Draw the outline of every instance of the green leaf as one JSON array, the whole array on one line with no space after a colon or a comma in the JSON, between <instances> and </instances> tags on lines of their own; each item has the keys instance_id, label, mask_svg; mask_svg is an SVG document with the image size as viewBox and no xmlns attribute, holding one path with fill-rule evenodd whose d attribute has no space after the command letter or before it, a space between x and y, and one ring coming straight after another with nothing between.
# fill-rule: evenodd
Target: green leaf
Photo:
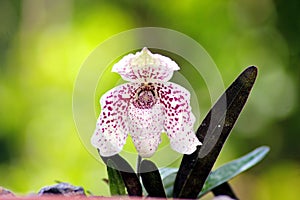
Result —
<instances>
[{"instance_id":1,"label":"green leaf","mask_svg":"<svg viewBox=\"0 0 300 200\"><path fill-rule=\"evenodd\" d=\"M140 173L142 180L144 186L147 192L150 197L166 197L166 196L161 178L160 174L155 164L152 162L148 160L143 160L140 165Z\"/></svg>"},{"instance_id":2,"label":"green leaf","mask_svg":"<svg viewBox=\"0 0 300 200\"><path fill-rule=\"evenodd\" d=\"M173 194L173 188L176 175L178 171L178 168L164 168L159 170L161 175L167 198L171 198Z\"/></svg>"},{"instance_id":3,"label":"green leaf","mask_svg":"<svg viewBox=\"0 0 300 200\"><path fill-rule=\"evenodd\" d=\"M251 66L241 73L238 77L218 100L209 112L196 132L197 138L204 144L198 147L196 151L190 155L184 155L175 181L173 198L189 198L193 199L197 197L201 190L227 138L246 102L257 75L257 67Z\"/></svg>"},{"instance_id":4,"label":"green leaf","mask_svg":"<svg viewBox=\"0 0 300 200\"><path fill-rule=\"evenodd\" d=\"M198 198L202 196L211 190L224 183L228 181L239 174L247 170L255 165L259 162L266 156L269 151L269 147L262 146L245 155L242 157L232 161L222 166L214 171L210 173ZM174 168L167 168L161 170L162 177L167 197L171 197L173 192L173 186L178 169Z\"/></svg>"},{"instance_id":5,"label":"green leaf","mask_svg":"<svg viewBox=\"0 0 300 200\"><path fill-rule=\"evenodd\" d=\"M234 177L250 168L255 165L259 162L266 156L269 151L269 147L263 146L256 149L251 152L240 158L230 162L224 165L212 172L210 174L207 179L201 192L198 197L202 196L214 188L228 181Z\"/></svg>"},{"instance_id":6,"label":"green leaf","mask_svg":"<svg viewBox=\"0 0 300 200\"><path fill-rule=\"evenodd\" d=\"M166 168L159 169L160 174L162 178L163 179L164 179L173 174L177 174L178 170L178 168L170 168L166 167Z\"/></svg>"},{"instance_id":7,"label":"green leaf","mask_svg":"<svg viewBox=\"0 0 300 200\"><path fill-rule=\"evenodd\" d=\"M114 168L120 172L120 173L126 188L129 196L142 196L143 191L142 190L142 186L137 175L127 161L117 154L117 155L112 156L108 157L103 157L100 155L103 161L107 164L107 162L109 159L113 161L116 166L116 168Z\"/></svg>"},{"instance_id":8,"label":"green leaf","mask_svg":"<svg viewBox=\"0 0 300 200\"><path fill-rule=\"evenodd\" d=\"M126 194L125 189L125 185L121 176L120 172L117 170L116 169L117 166L115 164L112 160L108 159L107 162L107 171L109 180L108 184L109 183L110 192L112 196L115 195L124 195Z\"/></svg>"}]
</instances>

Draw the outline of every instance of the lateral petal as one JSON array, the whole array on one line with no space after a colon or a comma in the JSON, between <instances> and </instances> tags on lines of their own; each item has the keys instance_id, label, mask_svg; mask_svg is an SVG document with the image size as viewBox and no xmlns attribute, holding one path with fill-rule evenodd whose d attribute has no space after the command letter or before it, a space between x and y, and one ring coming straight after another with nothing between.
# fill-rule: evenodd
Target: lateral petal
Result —
<instances>
[{"instance_id":1,"label":"lateral petal","mask_svg":"<svg viewBox=\"0 0 300 200\"><path fill-rule=\"evenodd\" d=\"M128 120L127 116L128 112L128 108L130 100L134 94L135 88L134 84L128 83L116 87L110 90L102 96L100 100L101 108L101 112L96 124L96 128L92 137L91 140L92 145L99 149L101 156L111 156L120 152L125 144L128 132Z\"/></svg>"},{"instance_id":2,"label":"lateral petal","mask_svg":"<svg viewBox=\"0 0 300 200\"><path fill-rule=\"evenodd\" d=\"M158 93L161 104L163 104L165 109L165 115L164 128L170 140L171 147L176 151L183 154L189 154L193 153L198 145L201 145L201 143L197 138L193 130L193 126L195 121L195 118L191 110L190 101L190 93L186 89L179 85L169 82L164 83L157 83Z\"/></svg>"}]
</instances>

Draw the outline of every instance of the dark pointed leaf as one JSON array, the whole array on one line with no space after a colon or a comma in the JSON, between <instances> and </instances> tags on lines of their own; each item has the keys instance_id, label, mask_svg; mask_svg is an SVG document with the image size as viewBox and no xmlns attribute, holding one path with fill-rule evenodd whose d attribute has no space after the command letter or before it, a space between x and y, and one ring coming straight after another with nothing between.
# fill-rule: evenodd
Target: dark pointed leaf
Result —
<instances>
[{"instance_id":1,"label":"dark pointed leaf","mask_svg":"<svg viewBox=\"0 0 300 200\"><path fill-rule=\"evenodd\" d=\"M137 175L134 171L132 167L130 166L128 162L119 155L113 155L115 156L106 157L102 157L101 155L102 160L107 164L108 159L110 159L114 162L116 166L116 170L118 170L119 171L121 175L127 190L128 195L133 196L142 196L142 186Z\"/></svg>"},{"instance_id":2,"label":"dark pointed leaf","mask_svg":"<svg viewBox=\"0 0 300 200\"><path fill-rule=\"evenodd\" d=\"M228 182L225 182L223 183L212 190L213 194L216 196L227 196L231 198L236 200L238 199L237 197L230 186Z\"/></svg>"},{"instance_id":3,"label":"dark pointed leaf","mask_svg":"<svg viewBox=\"0 0 300 200\"><path fill-rule=\"evenodd\" d=\"M213 189L214 188L226 182L227 182L234 177L250 168L255 165L259 162L266 156L269 151L269 147L263 146L262 146L245 155L242 157L232 161L220 167L214 171L210 173L210 174L207 179L201 192L198 197L202 196Z\"/></svg>"},{"instance_id":4,"label":"dark pointed leaf","mask_svg":"<svg viewBox=\"0 0 300 200\"><path fill-rule=\"evenodd\" d=\"M125 185L121 176L121 174L117 169L116 171L117 166L115 164L112 160L108 159L107 162L107 171L109 180L108 182L110 190L111 195L124 195L126 194L125 189Z\"/></svg>"},{"instance_id":5,"label":"dark pointed leaf","mask_svg":"<svg viewBox=\"0 0 300 200\"><path fill-rule=\"evenodd\" d=\"M174 192L173 196L176 198L196 198L203 186L224 144L240 113L246 102L257 75L257 68L253 66L243 71L239 76L229 87L225 92L218 100L209 112L198 129L196 134L198 138L204 144L198 147L194 153L190 155L184 155L181 165L174 184Z\"/></svg>"},{"instance_id":6,"label":"dark pointed leaf","mask_svg":"<svg viewBox=\"0 0 300 200\"><path fill-rule=\"evenodd\" d=\"M140 165L140 173L142 180L144 186L150 197L166 197L166 196L160 174L155 164L152 162L148 160L143 160Z\"/></svg>"}]
</instances>

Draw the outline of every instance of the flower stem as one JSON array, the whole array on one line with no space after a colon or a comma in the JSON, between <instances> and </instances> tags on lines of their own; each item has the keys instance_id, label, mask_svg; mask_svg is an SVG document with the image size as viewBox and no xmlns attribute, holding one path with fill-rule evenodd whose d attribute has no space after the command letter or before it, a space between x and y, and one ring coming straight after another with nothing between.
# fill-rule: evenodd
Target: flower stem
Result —
<instances>
[{"instance_id":1,"label":"flower stem","mask_svg":"<svg viewBox=\"0 0 300 200\"><path fill-rule=\"evenodd\" d=\"M138 154L137 161L137 167L136 171L137 169L137 175L139 179L140 177L140 167L142 159L143 158L139 155Z\"/></svg>"}]
</instances>

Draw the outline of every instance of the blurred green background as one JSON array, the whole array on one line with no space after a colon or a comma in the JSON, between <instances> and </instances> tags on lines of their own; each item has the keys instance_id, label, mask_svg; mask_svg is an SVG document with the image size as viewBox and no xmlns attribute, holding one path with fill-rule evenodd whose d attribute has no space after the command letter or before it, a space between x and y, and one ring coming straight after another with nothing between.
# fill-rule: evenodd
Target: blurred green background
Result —
<instances>
[{"instance_id":1,"label":"blurred green background","mask_svg":"<svg viewBox=\"0 0 300 200\"><path fill-rule=\"evenodd\" d=\"M72 114L72 95L73 85L81 65L92 50L100 43L114 34L136 27L155 26L173 29L188 35L199 42L213 58L221 73L226 87L230 84L243 69L250 65L259 66L259 77L247 104L221 154L218 165L240 156L261 145L271 146L271 152L265 160L254 168L231 181L233 188L241 199L271 200L280 199L298 199L296 195L300 181L300 132L299 81L300 59L300 25L299 16L300 2L296 0L224 0L210 1L188 0L184 1L128 0L0 0L0 185L20 194L36 193L42 186L54 184L54 180L64 181L81 186L97 195L109 195L108 188L102 180L106 175L105 167L92 157L81 143L77 134ZM201 113L203 117L208 110L208 106ZM208 101L208 97L203 97L204 101Z\"/></svg>"}]
</instances>

